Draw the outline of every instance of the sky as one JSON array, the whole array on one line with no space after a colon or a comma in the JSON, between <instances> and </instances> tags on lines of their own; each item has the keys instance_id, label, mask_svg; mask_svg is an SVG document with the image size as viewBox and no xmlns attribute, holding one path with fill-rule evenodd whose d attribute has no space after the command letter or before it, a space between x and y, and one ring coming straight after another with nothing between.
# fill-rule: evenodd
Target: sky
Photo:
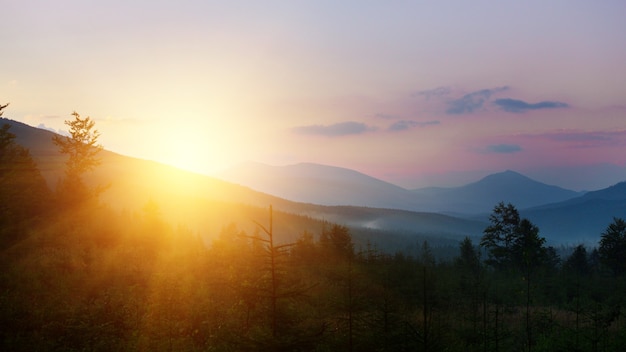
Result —
<instances>
[{"instance_id":1,"label":"sky","mask_svg":"<svg viewBox=\"0 0 626 352\"><path fill-rule=\"evenodd\" d=\"M62 132L73 111L95 120L104 148L124 155L153 160L209 175L248 160L276 165L310 162L350 168L407 188L461 185L509 168L543 182L577 190L600 189L626 178L626 2L618 0L590 1L563 0L541 1L192 1L121 0L89 1L0 0L3 15L0 24L0 103L10 103L3 117Z\"/></svg>"}]
</instances>

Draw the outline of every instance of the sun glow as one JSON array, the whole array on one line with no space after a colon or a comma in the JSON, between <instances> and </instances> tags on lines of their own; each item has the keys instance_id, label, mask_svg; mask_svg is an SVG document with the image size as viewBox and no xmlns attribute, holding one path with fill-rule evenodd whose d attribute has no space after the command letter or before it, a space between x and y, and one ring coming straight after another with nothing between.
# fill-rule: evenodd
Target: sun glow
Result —
<instances>
[{"instance_id":1,"label":"sun glow","mask_svg":"<svg viewBox=\"0 0 626 352\"><path fill-rule=\"evenodd\" d=\"M179 138L168 144L163 152L163 161L166 163L176 167L191 171L199 172L203 172L211 161L211 149L208 142L206 141L191 139Z\"/></svg>"},{"instance_id":2,"label":"sun glow","mask_svg":"<svg viewBox=\"0 0 626 352\"><path fill-rule=\"evenodd\" d=\"M186 170L204 174L208 174L223 168L239 157L245 152L246 146L239 143L237 137L228 126L221 124L212 124L206 122L196 126L189 126L167 125L160 128L153 143L154 149L151 159Z\"/></svg>"}]
</instances>

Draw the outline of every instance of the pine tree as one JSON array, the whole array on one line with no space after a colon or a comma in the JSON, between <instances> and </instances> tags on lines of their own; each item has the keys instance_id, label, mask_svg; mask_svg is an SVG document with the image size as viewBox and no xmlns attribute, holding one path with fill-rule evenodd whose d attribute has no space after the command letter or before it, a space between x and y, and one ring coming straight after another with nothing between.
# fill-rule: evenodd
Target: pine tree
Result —
<instances>
[{"instance_id":1,"label":"pine tree","mask_svg":"<svg viewBox=\"0 0 626 352\"><path fill-rule=\"evenodd\" d=\"M516 208L510 203L505 205L502 201L494 207L493 213L489 217L491 225L486 228L480 244L484 247L488 249L489 256L487 263L497 268L503 269L512 267L512 257L511 253L515 240L517 229L520 222L520 217Z\"/></svg>"},{"instance_id":2,"label":"pine tree","mask_svg":"<svg viewBox=\"0 0 626 352\"><path fill-rule=\"evenodd\" d=\"M600 245L599 249L600 261L610 269L616 275L626 274L626 221L620 218L614 218L613 221L601 235Z\"/></svg>"},{"instance_id":3,"label":"pine tree","mask_svg":"<svg viewBox=\"0 0 626 352\"><path fill-rule=\"evenodd\" d=\"M82 118L77 112L73 112L74 119L64 121L69 128L70 137L54 136L53 141L59 148L60 152L68 156L66 163L65 177L60 183L57 188L57 192L61 200L70 205L74 205L97 196L102 190L101 186L91 190L84 182L83 175L87 172L92 170L102 162L98 156L103 147L97 143L100 134L95 128L95 122L90 117Z\"/></svg>"},{"instance_id":4,"label":"pine tree","mask_svg":"<svg viewBox=\"0 0 626 352\"><path fill-rule=\"evenodd\" d=\"M324 326L311 328L309 325L305 328L299 325L303 320L289 303L300 299L306 294L309 288L303 286L291 277L288 267L289 250L296 243L279 244L275 243L272 205L269 209L269 223L267 227L255 221L261 232L254 236L245 236L252 240L254 245L262 253L264 264L258 274L265 280L260 280L257 295L260 300L266 302L267 325L258 327L248 338L241 341L240 349L245 349L269 351L312 350L316 344L319 336L323 332Z\"/></svg>"}]
</instances>

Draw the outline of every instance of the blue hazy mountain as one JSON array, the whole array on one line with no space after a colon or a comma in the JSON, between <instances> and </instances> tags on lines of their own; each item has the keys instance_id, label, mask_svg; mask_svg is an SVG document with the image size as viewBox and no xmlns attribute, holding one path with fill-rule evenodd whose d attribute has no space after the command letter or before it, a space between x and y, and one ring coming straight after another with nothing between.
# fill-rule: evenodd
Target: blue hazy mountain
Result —
<instances>
[{"instance_id":1,"label":"blue hazy mountain","mask_svg":"<svg viewBox=\"0 0 626 352\"><path fill-rule=\"evenodd\" d=\"M565 201L522 210L521 215L528 218L540 228L542 236L558 241L569 243L589 242L596 243L598 238L615 217L626 219L626 182L622 182L607 188L590 192L578 197Z\"/></svg>"},{"instance_id":2,"label":"blue hazy mountain","mask_svg":"<svg viewBox=\"0 0 626 352\"><path fill-rule=\"evenodd\" d=\"M347 205L369 207L415 210L421 207L418 199L405 189L387 182L366 175L350 169L310 163L303 163L285 166L273 166L252 162L246 162L222 172L217 176L228 181L246 186L259 191L271 194L294 201L332 206Z\"/></svg>"},{"instance_id":3,"label":"blue hazy mountain","mask_svg":"<svg viewBox=\"0 0 626 352\"><path fill-rule=\"evenodd\" d=\"M468 214L490 212L497 203L501 202L514 204L519 209L567 200L581 195L581 193L555 186L542 183L534 180L514 171L508 170L487 176L478 181L460 187L446 188L427 188L412 190L416 195L435 212Z\"/></svg>"},{"instance_id":4,"label":"blue hazy mountain","mask_svg":"<svg viewBox=\"0 0 626 352\"><path fill-rule=\"evenodd\" d=\"M507 171L488 176L478 181L461 187L447 188L428 188L409 190L397 186L349 169L309 163L284 166L273 166L257 163L244 163L222 173L218 176L232 182L244 185L256 190L299 202L327 205L348 205L455 214L474 214L488 212L500 201L510 202L521 208L529 207L566 200L581 195L576 192L538 182L513 171Z\"/></svg>"}]
</instances>

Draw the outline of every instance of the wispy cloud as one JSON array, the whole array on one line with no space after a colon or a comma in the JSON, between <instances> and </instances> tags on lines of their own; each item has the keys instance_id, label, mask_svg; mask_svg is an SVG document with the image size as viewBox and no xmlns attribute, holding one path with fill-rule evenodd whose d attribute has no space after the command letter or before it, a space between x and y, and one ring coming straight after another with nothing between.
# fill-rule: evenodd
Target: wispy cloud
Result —
<instances>
[{"instance_id":1,"label":"wispy cloud","mask_svg":"<svg viewBox=\"0 0 626 352\"><path fill-rule=\"evenodd\" d=\"M514 144L496 144L492 145L488 145L485 149L486 152L490 153L505 154L509 154L516 153L522 151L522 149L520 145Z\"/></svg>"},{"instance_id":2,"label":"wispy cloud","mask_svg":"<svg viewBox=\"0 0 626 352\"><path fill-rule=\"evenodd\" d=\"M421 96L426 98L428 100L432 97L440 97L448 95L452 92L450 87L438 87L438 88L427 90L420 91L415 93L411 94L412 97L417 97Z\"/></svg>"},{"instance_id":3,"label":"wispy cloud","mask_svg":"<svg viewBox=\"0 0 626 352\"><path fill-rule=\"evenodd\" d=\"M565 103L553 101L544 101L536 103L528 103L524 101L520 100L507 98L497 99L493 103L498 106L505 111L509 112L518 113L522 113L530 110L549 109L562 108L566 108L570 106Z\"/></svg>"},{"instance_id":4,"label":"wispy cloud","mask_svg":"<svg viewBox=\"0 0 626 352\"><path fill-rule=\"evenodd\" d=\"M570 132L548 133L540 136L551 141L572 143L574 147L583 148L587 148L609 146L626 146L626 130L621 130L619 131L602 131L580 132Z\"/></svg>"},{"instance_id":5,"label":"wispy cloud","mask_svg":"<svg viewBox=\"0 0 626 352\"><path fill-rule=\"evenodd\" d=\"M490 98L493 95L500 92L508 90L509 86L504 86L491 89L485 89L469 93L458 99L448 102L448 107L446 110L446 114L454 114L458 115L463 114L469 114L481 109Z\"/></svg>"},{"instance_id":6,"label":"wispy cloud","mask_svg":"<svg viewBox=\"0 0 626 352\"><path fill-rule=\"evenodd\" d=\"M440 121L436 120L426 121L404 120L401 120L391 124L388 128L389 131L402 131L418 127L423 127L440 124Z\"/></svg>"},{"instance_id":7,"label":"wispy cloud","mask_svg":"<svg viewBox=\"0 0 626 352\"><path fill-rule=\"evenodd\" d=\"M376 118L385 119L398 119L400 118L398 115L382 113L378 113L374 115Z\"/></svg>"},{"instance_id":8,"label":"wispy cloud","mask_svg":"<svg viewBox=\"0 0 626 352\"><path fill-rule=\"evenodd\" d=\"M316 125L300 126L293 128L293 131L298 134L309 135L318 135L334 137L336 136L355 135L362 134L369 131L375 130L375 127L371 127L361 122L347 121L349 122L343 122L330 125Z\"/></svg>"}]
</instances>

